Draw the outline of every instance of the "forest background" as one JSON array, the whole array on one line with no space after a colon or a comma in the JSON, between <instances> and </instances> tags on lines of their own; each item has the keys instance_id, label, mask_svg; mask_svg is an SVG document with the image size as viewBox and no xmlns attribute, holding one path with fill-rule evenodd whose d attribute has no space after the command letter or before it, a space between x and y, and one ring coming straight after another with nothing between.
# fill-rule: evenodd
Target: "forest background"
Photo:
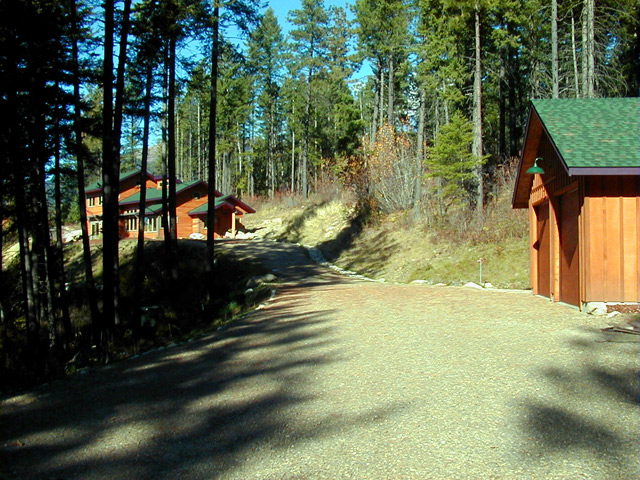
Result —
<instances>
[{"instance_id":1,"label":"forest background","mask_svg":"<svg viewBox=\"0 0 640 480\"><path fill-rule=\"evenodd\" d=\"M175 181L165 190L164 215L166 238L163 252L145 260L142 220L132 268L121 268L117 228L117 189L119 173L139 169L186 181L204 178L212 188L247 199L307 196L338 186L356 198L356 218L400 212L429 229L454 231L458 235L484 231L488 210L506 190L521 144L530 98L573 98L637 96L640 84L639 7L637 0L358 0L344 7L326 6L322 0L303 0L287 14L290 28L285 34L273 10L257 0L63 0L9 0L0 2L0 103L4 118L0 133L0 242L4 248L0 268L1 378L51 378L70 368L80 352L98 362L110 361L116 346L129 341L137 345L144 334L142 308L150 291L168 296L185 277L175 233ZM215 315L215 299L225 288L214 274L213 228L209 228L206 253L199 264L205 266L205 290L196 289L191 310L177 300L164 306L165 315L186 330L190 318ZM84 214L86 183L101 180L104 192L104 240L100 248L101 268L94 265L96 251L90 247ZM84 230L81 254L82 278L70 274L61 230L64 223L79 223ZM12 261L4 247L16 242L19 252ZM151 286L152 268L165 283Z\"/></svg>"}]
</instances>

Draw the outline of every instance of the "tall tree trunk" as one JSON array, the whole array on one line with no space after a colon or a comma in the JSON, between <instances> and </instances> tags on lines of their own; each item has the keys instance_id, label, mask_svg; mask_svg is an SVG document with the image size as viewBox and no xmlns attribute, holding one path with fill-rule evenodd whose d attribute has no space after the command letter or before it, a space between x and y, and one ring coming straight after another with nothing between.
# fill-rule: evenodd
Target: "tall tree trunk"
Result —
<instances>
[{"instance_id":1,"label":"tall tree trunk","mask_svg":"<svg viewBox=\"0 0 640 480\"><path fill-rule=\"evenodd\" d=\"M395 120L394 106L395 102L395 88L394 90L395 82L394 59L392 53L389 58L388 86L388 95L387 116L387 120L389 124L394 130Z\"/></svg>"},{"instance_id":2,"label":"tall tree trunk","mask_svg":"<svg viewBox=\"0 0 640 480\"><path fill-rule=\"evenodd\" d=\"M271 103L269 113L269 130L267 144L267 161L268 169L269 191L269 198L273 198L275 191L275 180L274 161L273 156L275 132L274 107L273 103Z\"/></svg>"},{"instance_id":3,"label":"tall tree trunk","mask_svg":"<svg viewBox=\"0 0 640 480\"><path fill-rule=\"evenodd\" d=\"M594 76L595 72L595 59L594 30L595 0L584 0L582 14L582 95L586 98L590 98L594 97L595 91L595 80Z\"/></svg>"},{"instance_id":4,"label":"tall tree trunk","mask_svg":"<svg viewBox=\"0 0 640 480\"><path fill-rule=\"evenodd\" d=\"M420 103L419 108L416 153L416 169L413 204L413 210L415 218L420 218L422 210L421 208L422 196L423 169L424 157L424 137L426 114L426 92L424 87L420 87Z\"/></svg>"},{"instance_id":5,"label":"tall tree trunk","mask_svg":"<svg viewBox=\"0 0 640 480\"><path fill-rule=\"evenodd\" d=\"M509 141L509 156L514 157L518 156L520 145L520 123L518 118L519 108L522 103L518 101L517 95L520 79L519 74L518 55L514 48L510 46L508 47L508 60L509 58L508 71L509 78L508 87L508 119Z\"/></svg>"},{"instance_id":6,"label":"tall tree trunk","mask_svg":"<svg viewBox=\"0 0 640 480\"><path fill-rule=\"evenodd\" d=\"M40 277L44 297L41 303L43 314L48 326L49 340L49 366L53 369L50 374L57 370L58 357L60 349L60 331L55 303L55 285L57 281L57 265L50 238L49 219L46 189L46 177L45 166L48 159L42 158L38 180L38 198L40 219L39 226L35 226L37 232L34 236L34 248L36 243L35 238L39 238L40 247L37 252L41 272Z\"/></svg>"},{"instance_id":7,"label":"tall tree trunk","mask_svg":"<svg viewBox=\"0 0 640 480\"><path fill-rule=\"evenodd\" d=\"M483 137L482 114L482 74L481 51L480 22L480 6L476 0L475 7L475 63L474 76L473 99L473 136L472 153L479 162L483 156ZM477 183L476 200L476 208L477 216L481 221L483 217L483 201L484 197L483 182L483 173L482 164L478 164L475 174Z\"/></svg>"},{"instance_id":8,"label":"tall tree trunk","mask_svg":"<svg viewBox=\"0 0 640 480\"><path fill-rule=\"evenodd\" d=\"M140 177L140 197L138 221L138 230L135 262L134 293L133 329L136 339L139 335L141 324L141 315L143 288L145 271L144 264L144 235L146 215L146 188L148 161L149 139L151 107L151 95L153 75L153 71L151 60L147 60L145 85L143 138Z\"/></svg>"},{"instance_id":9,"label":"tall tree trunk","mask_svg":"<svg viewBox=\"0 0 640 480\"><path fill-rule=\"evenodd\" d=\"M118 256L119 222L118 199L119 187L118 168L115 162L114 154L113 103L113 60L114 40L114 0L105 0L104 7L105 15L104 36L103 95L103 133L102 137L103 159L102 165L103 203L103 310L105 331L101 331L100 346L103 354L106 354L109 340L113 335L117 321L118 299Z\"/></svg>"},{"instance_id":10,"label":"tall tree trunk","mask_svg":"<svg viewBox=\"0 0 640 480\"><path fill-rule=\"evenodd\" d=\"M74 152L76 157L78 188L78 206L80 214L80 225L82 233L83 259L87 289L87 299L90 310L93 340L95 345L100 345L100 335L104 328L98 306L97 293L92 267L92 262L86 212L85 174L84 167L86 154L82 139L82 119L81 108L78 43L79 31L79 22L77 16L77 9L75 0L70 0L73 16L73 32L72 51L73 59L72 63L74 110L73 128L74 132Z\"/></svg>"},{"instance_id":11,"label":"tall tree trunk","mask_svg":"<svg viewBox=\"0 0 640 480\"><path fill-rule=\"evenodd\" d=\"M69 315L69 308L66 290L66 278L64 258L64 250L62 232L62 196L60 156L61 144L60 146L59 116L56 110L55 129L56 147L54 153L55 165L54 189L55 207L55 217L56 235L55 256L56 270L58 274L58 303L61 313L61 320L64 331L64 347L66 351L73 336L72 327Z\"/></svg>"},{"instance_id":12,"label":"tall tree trunk","mask_svg":"<svg viewBox=\"0 0 640 480\"><path fill-rule=\"evenodd\" d=\"M292 126L291 131L292 137L291 160L291 194L295 193L296 189L295 174L295 149L296 141L295 134L295 130ZM295 107L294 110L295 112Z\"/></svg>"},{"instance_id":13,"label":"tall tree trunk","mask_svg":"<svg viewBox=\"0 0 640 480\"><path fill-rule=\"evenodd\" d=\"M162 85L162 96L164 100L162 106L163 110L162 114L161 131L162 155L162 184L161 188L162 216L161 223L164 235L163 247L164 247L165 258L169 264L172 253L171 253L169 209L168 192L168 182L170 181L168 171L168 91L169 77L167 69L168 65L168 60L165 55Z\"/></svg>"},{"instance_id":14,"label":"tall tree trunk","mask_svg":"<svg viewBox=\"0 0 640 480\"><path fill-rule=\"evenodd\" d=\"M201 110L200 101L198 98L197 105L197 134L195 137L197 148L197 158L198 178L202 179L204 175L204 171L202 155L202 148L201 133L202 129L201 124Z\"/></svg>"},{"instance_id":15,"label":"tall tree trunk","mask_svg":"<svg viewBox=\"0 0 640 480\"><path fill-rule=\"evenodd\" d=\"M25 191L23 180L27 177L25 167L27 163L22 152L23 146L19 144L19 135L13 122L9 121L6 126L7 130L6 138L8 146L5 152L7 163L10 167L10 171L2 170L3 174L7 174L8 185L12 187L12 191L15 208L15 227L18 233L20 271L27 344L28 350L31 354L26 359L32 369L38 364L37 359L40 355L39 326L36 309L34 287L32 274L31 255L29 249L29 235L27 228L29 218L26 206ZM7 112L13 113L18 111L17 92L15 88L8 88L6 99ZM17 70L17 61L11 48L6 52L7 58L7 63L13 70ZM4 217L0 217L1 222Z\"/></svg>"},{"instance_id":16,"label":"tall tree trunk","mask_svg":"<svg viewBox=\"0 0 640 480\"><path fill-rule=\"evenodd\" d=\"M168 175L169 179L168 186L169 214L169 235L167 239L169 243L170 253L169 264L170 280L175 283L178 279L177 264L177 209L176 186L177 181L176 166L176 142L175 119L176 73L176 39L173 34L169 40L169 44L168 71L169 75L168 84L168 150L167 154L168 164Z\"/></svg>"},{"instance_id":17,"label":"tall tree trunk","mask_svg":"<svg viewBox=\"0 0 640 480\"><path fill-rule=\"evenodd\" d=\"M380 87L379 90L379 120L378 124L380 129L384 124L384 82L385 84L384 75L383 63L384 62L380 61L379 82Z\"/></svg>"},{"instance_id":18,"label":"tall tree trunk","mask_svg":"<svg viewBox=\"0 0 640 480\"><path fill-rule=\"evenodd\" d=\"M557 0L552 0L551 21L551 39L552 55L551 53L552 61L552 98L559 98L559 69L558 46L558 9Z\"/></svg>"},{"instance_id":19,"label":"tall tree trunk","mask_svg":"<svg viewBox=\"0 0 640 480\"><path fill-rule=\"evenodd\" d=\"M5 171L0 174L0 330L1 334L0 339L0 344L3 348L0 348L0 374L3 378L7 367L9 341L7 329L7 319L5 311L5 294L6 290L4 286L4 274L5 276L3 256L1 248L4 244L4 232L2 219L5 219L4 204L4 193ZM1 157L4 162L4 155Z\"/></svg>"},{"instance_id":20,"label":"tall tree trunk","mask_svg":"<svg viewBox=\"0 0 640 480\"><path fill-rule=\"evenodd\" d=\"M588 56L587 60L588 78L588 82L586 94L587 98L593 98L595 95L595 84L596 80L595 75L595 0L587 0L587 23L588 27L587 38L588 42L587 47Z\"/></svg>"},{"instance_id":21,"label":"tall tree trunk","mask_svg":"<svg viewBox=\"0 0 640 480\"><path fill-rule=\"evenodd\" d=\"M112 260L113 275L114 281L112 286L114 301L112 335L116 334L114 328L120 324L119 302L120 296L119 273L119 224L120 220L119 203L119 184L121 157L121 143L125 94L125 71L127 55L128 38L130 26L131 0L125 0L124 3L120 33L118 60L113 116L113 132L112 143L113 153L112 157L114 178L116 182L114 208L113 214L117 233L111 240L114 254Z\"/></svg>"},{"instance_id":22,"label":"tall tree trunk","mask_svg":"<svg viewBox=\"0 0 640 480\"><path fill-rule=\"evenodd\" d=\"M207 229L207 262L206 269L208 286L206 304L211 304L215 298L214 275L214 231L215 209L215 172L217 124L216 116L217 112L217 90L219 47L219 4L214 0L214 6L212 20L212 40L211 63L211 86L209 128L208 178L208 200Z\"/></svg>"},{"instance_id":23,"label":"tall tree trunk","mask_svg":"<svg viewBox=\"0 0 640 480\"><path fill-rule=\"evenodd\" d=\"M27 339L27 344L30 352L33 352L33 361L40 355L39 326L35 294L32 259L29 249L29 235L27 231L27 214L24 196L24 190L18 181L14 179L16 210L16 228L18 232L20 263L24 307Z\"/></svg>"},{"instance_id":24,"label":"tall tree trunk","mask_svg":"<svg viewBox=\"0 0 640 480\"><path fill-rule=\"evenodd\" d=\"M500 161L504 161L507 155L506 154L506 98L507 94L506 90L508 89L507 82L506 68L505 64L507 61L508 55L505 50L501 56L501 61L499 75L499 129L498 154Z\"/></svg>"},{"instance_id":25,"label":"tall tree trunk","mask_svg":"<svg viewBox=\"0 0 640 480\"><path fill-rule=\"evenodd\" d=\"M254 153L253 148L254 140L253 127L253 117L250 122L250 126L248 142L248 147L246 148L247 156L247 191L249 196L252 197L255 195L254 168ZM284 175L283 178L284 181Z\"/></svg>"},{"instance_id":26,"label":"tall tree trunk","mask_svg":"<svg viewBox=\"0 0 640 480\"><path fill-rule=\"evenodd\" d=\"M376 144L377 134L378 126L379 128L378 120L380 105L380 84L378 75L376 75L376 79L374 81L375 86L374 97L374 106L371 124L370 144L370 148L374 149ZM380 64L378 64L378 68L381 68Z\"/></svg>"},{"instance_id":27,"label":"tall tree trunk","mask_svg":"<svg viewBox=\"0 0 640 480\"><path fill-rule=\"evenodd\" d=\"M576 98L580 98L580 83L579 78L577 56L576 49L577 49L575 33L575 21L574 14L572 8L571 15L571 31L572 53L572 58L574 78L575 88L575 94Z\"/></svg>"},{"instance_id":28,"label":"tall tree trunk","mask_svg":"<svg viewBox=\"0 0 640 480\"><path fill-rule=\"evenodd\" d=\"M304 132L305 130L303 150L302 163L300 170L302 194L305 198L308 197L308 165L310 134L310 125L311 117L310 119L311 99L311 79L312 73L310 68L308 74L305 104L304 125Z\"/></svg>"},{"instance_id":29,"label":"tall tree trunk","mask_svg":"<svg viewBox=\"0 0 640 480\"><path fill-rule=\"evenodd\" d=\"M38 112L35 117L31 134L29 149L31 153L31 162L35 167L32 172L31 179L32 189L29 196L31 203L31 213L33 221L31 230L34 277L35 298L39 305L40 325L48 328L50 352L57 350L58 343L57 330L57 323L53 303L54 266L52 260L46 190L46 173L45 169L49 159L46 143L46 129L44 112ZM31 91L36 99L44 95L44 81L39 78L39 68L33 80Z\"/></svg>"}]
</instances>

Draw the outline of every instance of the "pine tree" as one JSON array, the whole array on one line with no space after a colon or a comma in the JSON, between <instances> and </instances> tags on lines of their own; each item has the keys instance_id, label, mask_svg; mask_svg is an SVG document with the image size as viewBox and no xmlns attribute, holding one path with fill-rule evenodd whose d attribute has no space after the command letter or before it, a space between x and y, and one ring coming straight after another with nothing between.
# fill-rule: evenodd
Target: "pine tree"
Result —
<instances>
[{"instance_id":1,"label":"pine tree","mask_svg":"<svg viewBox=\"0 0 640 480\"><path fill-rule=\"evenodd\" d=\"M268 8L258 27L251 34L249 38L249 67L254 77L254 90L257 94L257 116L265 147L264 151L266 159L265 163L267 190L269 197L273 196L280 180L276 177L275 150L280 127L280 114L281 78L283 71L284 47L284 40L274 12L271 8ZM259 156L254 161L259 162Z\"/></svg>"},{"instance_id":2,"label":"pine tree","mask_svg":"<svg viewBox=\"0 0 640 480\"><path fill-rule=\"evenodd\" d=\"M450 122L442 126L428 154L427 165L430 177L441 179L436 192L441 214L445 214L450 207L457 202L468 201L471 194L468 188L468 183L475 178L475 173L480 161L472 151L473 137L473 124L466 119L460 112L456 111L450 116Z\"/></svg>"},{"instance_id":3,"label":"pine tree","mask_svg":"<svg viewBox=\"0 0 640 480\"><path fill-rule=\"evenodd\" d=\"M247 31L248 26L257 21L257 0L245 0L221 1L213 0L212 9L208 15L208 24L211 28L211 88L209 116L209 144L208 167L208 199L207 234L207 275L209 288L205 304L212 302L215 296L213 276L214 272L214 222L215 200L216 170L217 104L218 65L220 50L220 29L221 19L230 18L242 31ZM222 17L220 12L223 8Z\"/></svg>"},{"instance_id":4,"label":"pine tree","mask_svg":"<svg viewBox=\"0 0 640 480\"><path fill-rule=\"evenodd\" d=\"M303 122L304 129L302 141L303 145L302 159L300 167L301 185L302 192L305 197L309 194L309 170L312 128L315 120L313 109L316 100L313 86L319 76L325 73L325 67L327 63L328 49L327 44L329 20L327 11L322 0L303 0L301 9L290 12L289 18L295 27L290 33L292 52L295 58L297 72L305 78L305 100Z\"/></svg>"}]
</instances>

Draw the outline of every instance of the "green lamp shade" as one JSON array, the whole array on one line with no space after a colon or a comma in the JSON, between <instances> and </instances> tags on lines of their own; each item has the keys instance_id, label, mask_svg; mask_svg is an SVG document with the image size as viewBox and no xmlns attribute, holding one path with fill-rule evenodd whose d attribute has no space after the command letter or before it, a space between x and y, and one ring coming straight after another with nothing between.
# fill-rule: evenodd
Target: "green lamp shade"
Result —
<instances>
[{"instance_id":1,"label":"green lamp shade","mask_svg":"<svg viewBox=\"0 0 640 480\"><path fill-rule=\"evenodd\" d=\"M543 169L539 166L538 165L538 161L542 160L543 159L539 157L535 159L534 164L534 165L525 172L528 174L543 174L545 173Z\"/></svg>"}]
</instances>

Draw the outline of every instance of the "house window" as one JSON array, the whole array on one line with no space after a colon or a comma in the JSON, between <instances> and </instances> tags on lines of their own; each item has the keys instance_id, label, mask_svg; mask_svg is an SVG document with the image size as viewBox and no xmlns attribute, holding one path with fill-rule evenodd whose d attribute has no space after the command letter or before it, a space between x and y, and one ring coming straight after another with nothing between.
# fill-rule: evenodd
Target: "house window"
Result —
<instances>
[{"instance_id":1,"label":"house window","mask_svg":"<svg viewBox=\"0 0 640 480\"><path fill-rule=\"evenodd\" d=\"M103 197L101 196L92 196L87 199L87 205L90 207L99 206L103 205Z\"/></svg>"},{"instance_id":2,"label":"house window","mask_svg":"<svg viewBox=\"0 0 640 480\"><path fill-rule=\"evenodd\" d=\"M125 210L123 215L125 222L126 230L130 232L137 231L138 227L138 217L139 209L128 209L130 210Z\"/></svg>"},{"instance_id":3,"label":"house window","mask_svg":"<svg viewBox=\"0 0 640 480\"><path fill-rule=\"evenodd\" d=\"M138 225L137 217L133 216L130 216L126 218L126 227L127 231L137 231L137 223Z\"/></svg>"},{"instance_id":4,"label":"house window","mask_svg":"<svg viewBox=\"0 0 640 480\"><path fill-rule=\"evenodd\" d=\"M102 231L102 221L94 221L96 222L91 222L90 227L91 225L91 237L97 237L101 235Z\"/></svg>"},{"instance_id":5,"label":"house window","mask_svg":"<svg viewBox=\"0 0 640 480\"><path fill-rule=\"evenodd\" d=\"M158 221L159 217L157 216L153 216L155 217L145 217L145 223L144 230L148 232L157 232L158 230Z\"/></svg>"}]
</instances>

